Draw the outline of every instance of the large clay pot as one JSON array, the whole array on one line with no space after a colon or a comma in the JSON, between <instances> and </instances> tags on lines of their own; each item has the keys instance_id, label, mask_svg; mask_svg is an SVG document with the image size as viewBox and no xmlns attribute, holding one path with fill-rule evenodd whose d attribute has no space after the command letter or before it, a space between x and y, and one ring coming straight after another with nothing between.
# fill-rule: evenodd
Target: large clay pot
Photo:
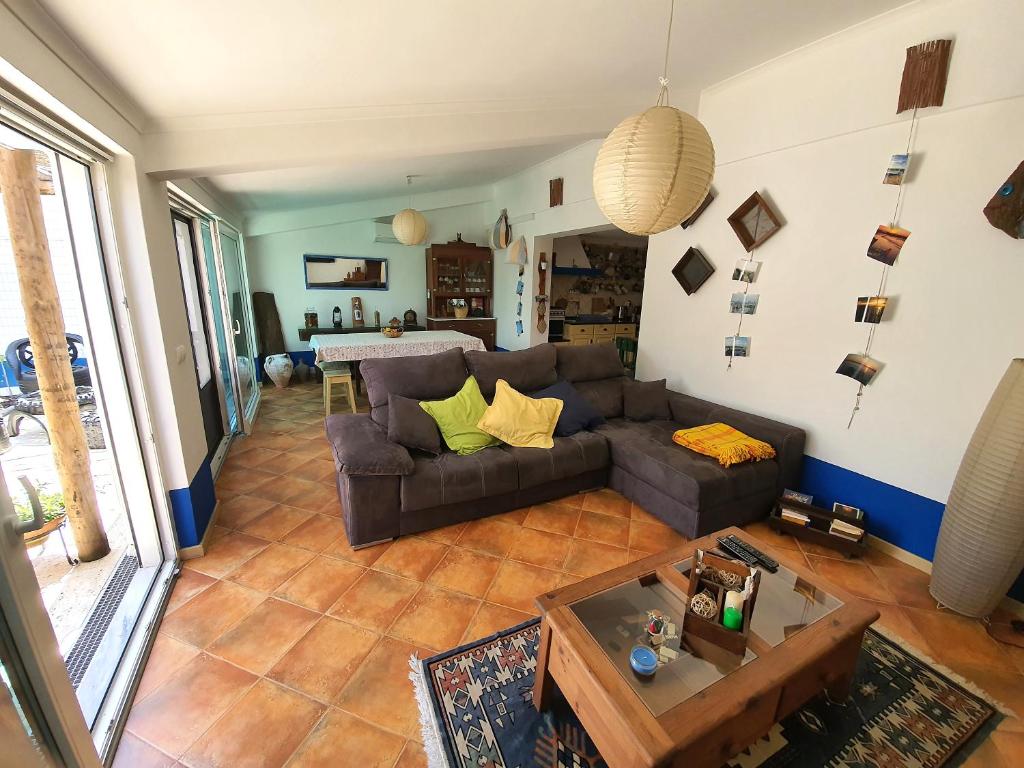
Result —
<instances>
[{"instance_id":1,"label":"large clay pot","mask_svg":"<svg viewBox=\"0 0 1024 768\"><path fill-rule=\"evenodd\" d=\"M293 371L293 364L289 355L282 353L283 354L271 355L266 358L264 364L264 368L270 378L278 388L284 388L289 385Z\"/></svg>"}]
</instances>

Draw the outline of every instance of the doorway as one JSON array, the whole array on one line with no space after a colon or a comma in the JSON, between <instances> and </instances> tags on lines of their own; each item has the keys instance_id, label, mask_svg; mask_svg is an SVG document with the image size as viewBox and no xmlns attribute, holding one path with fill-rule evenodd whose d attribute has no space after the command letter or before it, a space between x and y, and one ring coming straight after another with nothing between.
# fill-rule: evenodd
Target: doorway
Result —
<instances>
[{"instance_id":1,"label":"doorway","mask_svg":"<svg viewBox=\"0 0 1024 768\"><path fill-rule=\"evenodd\" d=\"M162 538L138 429L147 422L144 408L136 407L132 392L138 393L129 321L124 306L111 298L122 293L115 255L103 249L96 201L102 197L103 159L69 151L65 142L48 143L42 131L30 135L0 121L0 148L33 153L46 241L75 386L78 414L89 449L74 462L91 480L96 502L86 510L107 545L85 553L76 541L72 506L67 505L52 440L57 425L47 414L35 368L28 313L42 311L20 291L21 274L4 208L0 208L0 342L5 350L0 379L0 566L5 576L0 627L31 626L28 636L0 638L4 656L0 661L0 719L12 711L27 713L15 705L15 664L32 662L43 652L60 670L48 678L61 692L61 730L80 724L101 755L111 742L152 626L150 619L166 593L174 563L164 553L173 550ZM12 561L21 569L16 579L9 576ZM38 615L30 621L23 614L38 609Z\"/></svg>"}]
</instances>

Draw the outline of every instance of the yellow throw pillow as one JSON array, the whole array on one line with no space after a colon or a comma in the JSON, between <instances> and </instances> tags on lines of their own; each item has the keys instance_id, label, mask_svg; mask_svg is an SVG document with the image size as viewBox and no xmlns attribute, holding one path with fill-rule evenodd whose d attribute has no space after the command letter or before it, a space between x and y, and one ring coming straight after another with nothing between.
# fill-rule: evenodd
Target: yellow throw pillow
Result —
<instances>
[{"instance_id":1,"label":"yellow throw pillow","mask_svg":"<svg viewBox=\"0 0 1024 768\"><path fill-rule=\"evenodd\" d=\"M543 398L537 399L523 395L514 389L504 379L497 379L494 400L477 424L478 428L512 446L549 449L553 447L553 433L563 406L563 401L555 398Z\"/></svg>"},{"instance_id":2,"label":"yellow throw pillow","mask_svg":"<svg viewBox=\"0 0 1024 768\"><path fill-rule=\"evenodd\" d=\"M715 423L676 431L672 437L674 442L698 453L719 459L719 464L726 467L749 460L757 461L776 457L776 452L770 444L750 437L739 431L723 423Z\"/></svg>"}]
</instances>

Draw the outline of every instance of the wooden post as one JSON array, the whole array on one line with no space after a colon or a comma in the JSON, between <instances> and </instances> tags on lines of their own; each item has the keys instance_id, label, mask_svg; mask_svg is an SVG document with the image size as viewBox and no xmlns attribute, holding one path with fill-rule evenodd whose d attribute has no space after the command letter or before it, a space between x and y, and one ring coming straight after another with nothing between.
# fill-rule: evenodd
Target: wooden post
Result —
<instances>
[{"instance_id":1,"label":"wooden post","mask_svg":"<svg viewBox=\"0 0 1024 768\"><path fill-rule=\"evenodd\" d=\"M110 549L100 516L90 465L86 436L81 422L65 335L65 328L44 226L35 153L29 150L0 149L0 191L3 197L22 302L53 453L70 525L80 561L94 561L108 554Z\"/></svg>"}]
</instances>

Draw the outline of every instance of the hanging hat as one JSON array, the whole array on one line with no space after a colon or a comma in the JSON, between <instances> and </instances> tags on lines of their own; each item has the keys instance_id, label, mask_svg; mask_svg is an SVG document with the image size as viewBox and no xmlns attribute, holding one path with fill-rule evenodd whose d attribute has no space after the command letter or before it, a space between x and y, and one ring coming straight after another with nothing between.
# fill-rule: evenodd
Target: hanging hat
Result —
<instances>
[{"instance_id":1,"label":"hanging hat","mask_svg":"<svg viewBox=\"0 0 1024 768\"><path fill-rule=\"evenodd\" d=\"M517 240L514 241L508 251L507 262L511 264L517 264L521 266L527 264L528 260L527 244L524 237L520 236Z\"/></svg>"},{"instance_id":2,"label":"hanging hat","mask_svg":"<svg viewBox=\"0 0 1024 768\"><path fill-rule=\"evenodd\" d=\"M493 227L490 236L490 244L492 249L504 249L508 247L512 237L512 231L508 220L507 209L502 209L501 213Z\"/></svg>"}]
</instances>

